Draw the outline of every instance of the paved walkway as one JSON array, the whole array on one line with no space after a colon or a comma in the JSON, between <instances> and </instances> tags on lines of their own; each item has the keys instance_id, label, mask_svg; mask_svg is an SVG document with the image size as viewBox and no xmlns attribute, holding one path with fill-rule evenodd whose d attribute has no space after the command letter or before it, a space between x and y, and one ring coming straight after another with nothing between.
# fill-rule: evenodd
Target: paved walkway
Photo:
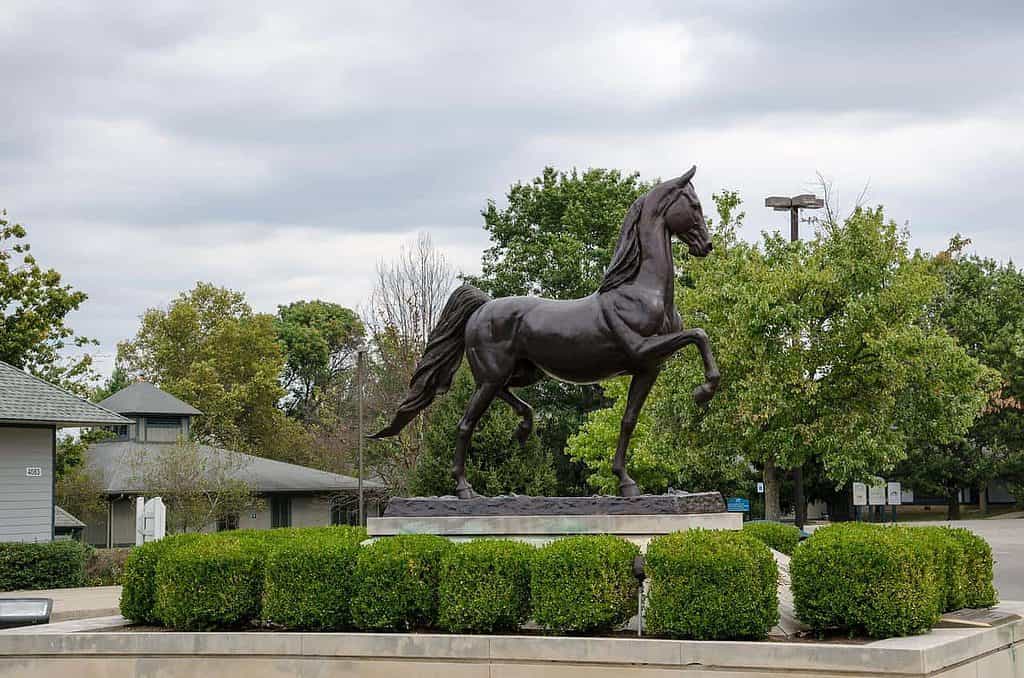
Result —
<instances>
[{"instance_id":1,"label":"paved walkway","mask_svg":"<svg viewBox=\"0 0 1024 678\"><path fill-rule=\"evenodd\" d=\"M108 586L44 590L4 592L0 593L0 598L49 598L53 600L53 610L51 614L51 622L58 622L96 617L105 617L119 614L120 586Z\"/></svg>"}]
</instances>

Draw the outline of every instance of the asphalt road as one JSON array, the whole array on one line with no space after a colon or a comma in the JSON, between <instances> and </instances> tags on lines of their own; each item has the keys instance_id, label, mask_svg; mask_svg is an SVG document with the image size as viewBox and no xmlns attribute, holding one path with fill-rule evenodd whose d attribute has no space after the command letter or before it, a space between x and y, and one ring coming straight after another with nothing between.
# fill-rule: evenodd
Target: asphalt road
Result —
<instances>
[{"instance_id":1,"label":"asphalt road","mask_svg":"<svg viewBox=\"0 0 1024 678\"><path fill-rule=\"evenodd\" d=\"M914 523L918 524L940 524L967 528L986 539L992 547L995 564L995 585L1001 600L1024 601L1024 519L989 519L985 520L967 520L944 523Z\"/></svg>"}]
</instances>

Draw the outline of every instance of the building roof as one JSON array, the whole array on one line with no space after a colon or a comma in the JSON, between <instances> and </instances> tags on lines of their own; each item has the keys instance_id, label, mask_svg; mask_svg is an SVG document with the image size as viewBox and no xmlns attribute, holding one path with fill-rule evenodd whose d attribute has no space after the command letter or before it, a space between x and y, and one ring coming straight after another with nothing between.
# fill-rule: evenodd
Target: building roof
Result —
<instances>
[{"instance_id":1,"label":"building roof","mask_svg":"<svg viewBox=\"0 0 1024 678\"><path fill-rule=\"evenodd\" d=\"M54 527L61 528L83 528L87 526L84 523L68 512L59 506L54 506Z\"/></svg>"},{"instance_id":2,"label":"building roof","mask_svg":"<svg viewBox=\"0 0 1024 678\"><path fill-rule=\"evenodd\" d=\"M88 401L4 362L0 361L0 422L56 425L62 427L129 424L129 420L112 411Z\"/></svg>"},{"instance_id":3,"label":"building roof","mask_svg":"<svg viewBox=\"0 0 1024 678\"><path fill-rule=\"evenodd\" d=\"M235 469L233 476L246 482L255 493L284 493L331 492L357 490L359 480L351 477L278 461L248 455L205 445L197 445L200 454L209 456L230 455L230 466ZM102 477L106 494L144 494L149 490L136 476L137 459L172 448L178 443L165 443L126 441L99 442L89 447L85 455L86 463L97 470ZM385 489L381 483L365 479L362 486L368 491Z\"/></svg>"},{"instance_id":4,"label":"building roof","mask_svg":"<svg viewBox=\"0 0 1024 678\"><path fill-rule=\"evenodd\" d=\"M113 394L99 403L103 407L120 414L159 415L201 415L202 412L174 396L147 382L139 381Z\"/></svg>"}]
</instances>

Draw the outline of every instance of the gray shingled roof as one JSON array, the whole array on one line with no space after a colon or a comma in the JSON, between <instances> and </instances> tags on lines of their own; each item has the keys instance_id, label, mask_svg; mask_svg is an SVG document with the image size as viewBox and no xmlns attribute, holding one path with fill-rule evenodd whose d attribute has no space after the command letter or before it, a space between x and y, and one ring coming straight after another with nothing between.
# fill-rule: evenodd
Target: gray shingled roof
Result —
<instances>
[{"instance_id":1,"label":"gray shingled roof","mask_svg":"<svg viewBox=\"0 0 1024 678\"><path fill-rule=\"evenodd\" d=\"M247 482L254 492L260 493L311 492L332 492L357 489L358 482L356 478L248 455L205 445L198 445L201 455L232 455L238 462L239 469L237 477ZM177 443L162 443L127 441L94 443L87 451L85 457L87 465L99 471L107 494L142 494L149 490L135 478L133 462L149 452L172 447ZM364 479L364 489L370 491L384 489L383 484Z\"/></svg>"},{"instance_id":2,"label":"gray shingled roof","mask_svg":"<svg viewBox=\"0 0 1024 678\"><path fill-rule=\"evenodd\" d=\"M132 384L103 400L99 404L107 409L121 414L184 415L201 415L202 412L172 395L147 382L140 381Z\"/></svg>"},{"instance_id":3,"label":"gray shingled roof","mask_svg":"<svg viewBox=\"0 0 1024 678\"><path fill-rule=\"evenodd\" d=\"M83 528L87 526L84 523L68 512L59 506L54 506L54 526L60 528Z\"/></svg>"},{"instance_id":4,"label":"gray shingled roof","mask_svg":"<svg viewBox=\"0 0 1024 678\"><path fill-rule=\"evenodd\" d=\"M62 426L121 425L131 423L128 419L46 382L0 360L0 422L52 424Z\"/></svg>"}]
</instances>

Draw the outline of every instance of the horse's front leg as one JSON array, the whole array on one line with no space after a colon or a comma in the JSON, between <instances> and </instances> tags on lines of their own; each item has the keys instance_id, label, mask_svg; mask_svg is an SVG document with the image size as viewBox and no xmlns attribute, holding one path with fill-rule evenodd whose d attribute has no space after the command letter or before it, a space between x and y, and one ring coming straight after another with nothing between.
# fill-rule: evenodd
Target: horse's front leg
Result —
<instances>
[{"instance_id":1,"label":"horse's front leg","mask_svg":"<svg viewBox=\"0 0 1024 678\"><path fill-rule=\"evenodd\" d=\"M697 387L693 393L693 398L698 405L703 405L711 400L718 388L720 381L720 373L713 354L711 350L706 332L698 327L688 331L693 334L693 342L697 347L703 362L705 378L705 382Z\"/></svg>"},{"instance_id":2,"label":"horse's front leg","mask_svg":"<svg viewBox=\"0 0 1024 678\"><path fill-rule=\"evenodd\" d=\"M628 474L626 470L626 457L632 434L637 423L640 412L660 370L655 369L632 375L625 411L621 421L620 430L616 451L613 462L613 471L620 479L619 490L620 495L628 497L640 495L636 484Z\"/></svg>"}]
</instances>

